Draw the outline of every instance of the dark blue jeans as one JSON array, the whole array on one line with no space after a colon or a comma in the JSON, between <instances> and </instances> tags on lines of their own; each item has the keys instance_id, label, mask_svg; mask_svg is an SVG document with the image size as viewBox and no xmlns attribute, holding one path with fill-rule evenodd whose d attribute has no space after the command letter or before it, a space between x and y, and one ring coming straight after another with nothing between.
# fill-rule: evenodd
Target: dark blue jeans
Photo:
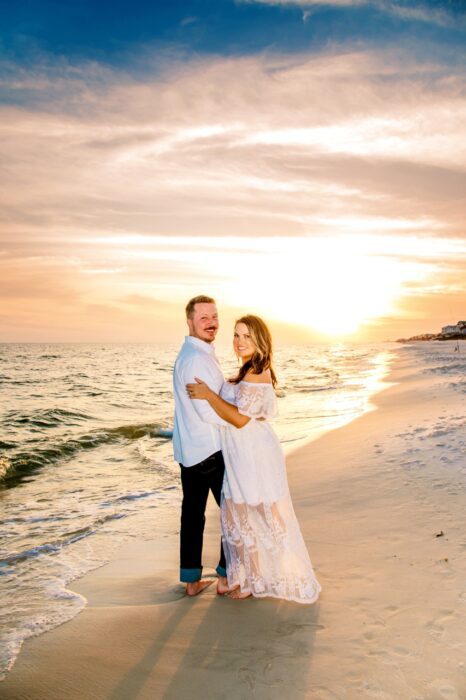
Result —
<instances>
[{"instance_id":1,"label":"dark blue jeans","mask_svg":"<svg viewBox=\"0 0 466 700\"><path fill-rule=\"evenodd\" d=\"M180 580L185 583L198 581L202 575L202 557L203 537L205 522L205 511L210 489L219 507L225 466L221 450L210 456L198 464L188 467L181 466L181 478L183 493L180 540ZM221 543L219 563L215 571L221 576L226 576L226 564L223 548Z\"/></svg>"}]
</instances>

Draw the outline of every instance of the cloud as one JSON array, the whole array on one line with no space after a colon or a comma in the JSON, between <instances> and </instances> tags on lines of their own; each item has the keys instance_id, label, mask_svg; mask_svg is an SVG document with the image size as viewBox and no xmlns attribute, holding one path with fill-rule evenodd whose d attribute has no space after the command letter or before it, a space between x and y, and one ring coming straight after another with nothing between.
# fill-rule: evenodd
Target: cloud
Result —
<instances>
[{"instance_id":1,"label":"cloud","mask_svg":"<svg viewBox=\"0 0 466 700\"><path fill-rule=\"evenodd\" d=\"M377 2L377 0L236 0L238 4L260 4L276 6L297 6L301 7L324 6L348 7L371 4L371 2Z\"/></svg>"},{"instance_id":2,"label":"cloud","mask_svg":"<svg viewBox=\"0 0 466 700\"><path fill-rule=\"evenodd\" d=\"M257 4L291 8L295 7L304 8L303 19L307 20L311 8L318 9L332 8L337 9L346 9L366 7L375 9L394 16L404 21L410 21L428 23L451 28L465 27L465 19L466 13L464 9L453 4L449 5L444 4L440 6L424 1L413 2L409 0L235 0L240 4Z\"/></svg>"},{"instance_id":3,"label":"cloud","mask_svg":"<svg viewBox=\"0 0 466 700\"><path fill-rule=\"evenodd\" d=\"M180 23L181 26L187 26L197 22L198 18L195 16L187 16L182 19Z\"/></svg>"},{"instance_id":4,"label":"cloud","mask_svg":"<svg viewBox=\"0 0 466 700\"><path fill-rule=\"evenodd\" d=\"M349 214L386 217L395 211L399 217L437 221L449 234L456 229L463 209L458 194L464 184L466 102L462 93L464 70L432 63L422 66L389 52L324 54L316 57L219 59L180 66L165 79L119 83L114 74L103 89L76 87L82 103L78 114L57 111L52 95L49 110L10 106L2 109L5 171L3 181L4 227L20 242L22 230L51 239L81 231L127 231L164 235L229 235L273 232L302 233L318 230L318 219L344 211ZM437 187L443 188L443 200L436 196Z\"/></svg>"},{"instance_id":5,"label":"cloud","mask_svg":"<svg viewBox=\"0 0 466 700\"><path fill-rule=\"evenodd\" d=\"M143 309L137 336L142 338L153 311L144 298L177 304L202 289L231 301L241 275L265 264L276 239L298 252L302 240L381 235L397 243L390 255L400 258L403 239L416 235L421 250L426 241L446 241L438 250L440 283L448 285L464 266L464 256L443 262L454 241L464 237L464 187L466 183L464 68L435 61L420 63L411 55L386 51L326 52L318 55L214 58L171 64L163 76L132 76L92 64L19 69L11 84L21 99L0 109L3 158L0 276L10 319L23 317L25 325L46 324L47 311L75 337L91 304L101 321L108 310L110 334L122 333L135 307ZM40 90L33 88L40 74Z\"/></svg>"}]
</instances>

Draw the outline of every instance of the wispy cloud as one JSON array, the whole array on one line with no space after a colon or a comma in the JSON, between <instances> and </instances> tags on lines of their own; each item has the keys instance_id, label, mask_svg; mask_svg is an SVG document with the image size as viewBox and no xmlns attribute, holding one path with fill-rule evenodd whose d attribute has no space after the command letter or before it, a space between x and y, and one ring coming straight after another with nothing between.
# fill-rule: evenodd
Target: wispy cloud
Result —
<instances>
[{"instance_id":1,"label":"wispy cloud","mask_svg":"<svg viewBox=\"0 0 466 700\"><path fill-rule=\"evenodd\" d=\"M297 216L306 217L312 233L312 218L344 212L387 217L395 210L403 218L440 221L445 230L454 231L462 213L457 193L464 183L466 102L462 94L463 70L434 64L421 66L387 53L327 55L299 60L252 58L204 61L173 71L168 80L119 83L112 73L105 89L76 87L80 102L79 114L59 111L52 97L49 108L3 107L1 132L6 166L2 199L8 215L4 225L16 232L29 230L53 236L55 231L90 230L130 230L148 233L232 234L282 230L285 224L295 233L306 231L295 224ZM441 169L449 182L440 203L436 194Z\"/></svg>"},{"instance_id":2,"label":"wispy cloud","mask_svg":"<svg viewBox=\"0 0 466 700\"><path fill-rule=\"evenodd\" d=\"M195 16L187 16L182 19L180 23L182 27L183 26L187 26L193 24L197 21L198 18Z\"/></svg>"},{"instance_id":3,"label":"wispy cloud","mask_svg":"<svg viewBox=\"0 0 466 700\"><path fill-rule=\"evenodd\" d=\"M304 8L303 18L305 22L309 17L309 8L338 8L342 9L367 7L376 9L382 12L390 14L402 20L430 23L445 27L456 27L459 23L465 28L466 11L459 2L457 6L446 4L441 6L420 0L414 2L406 0L235 0L239 4L259 4L272 6L295 7Z\"/></svg>"},{"instance_id":4,"label":"wispy cloud","mask_svg":"<svg viewBox=\"0 0 466 700\"><path fill-rule=\"evenodd\" d=\"M172 64L163 76L137 78L89 63L75 68L65 63L28 71L20 68L8 88L21 98L0 111L3 167L0 275L5 300L4 319L22 318L25 325L45 324L44 305L74 333L91 306L100 324L107 310L112 332L129 321L134 308L125 300L143 298L138 331L142 336L154 311L150 299L169 305L206 286L230 304L240 281L248 278L267 259L283 263L287 240L291 251L286 265L312 254L307 239L336 241L345 238L383 236L388 245L374 257L401 259L407 235L423 250L432 249L442 261L437 269L432 259L402 269L404 290L432 288L436 268L442 288L457 282L465 259L451 243L464 237L465 137L466 109L463 68L434 62L420 64L411 56L382 52L325 53L318 56L218 58ZM283 247L279 256L272 253L275 238ZM268 273L261 280L266 289L273 281ZM394 271L387 261L377 269Z\"/></svg>"},{"instance_id":5,"label":"wispy cloud","mask_svg":"<svg viewBox=\"0 0 466 700\"><path fill-rule=\"evenodd\" d=\"M239 4L256 4L294 6L306 7L319 6L324 6L347 7L361 5L365 5L377 2L377 0L235 0Z\"/></svg>"}]
</instances>

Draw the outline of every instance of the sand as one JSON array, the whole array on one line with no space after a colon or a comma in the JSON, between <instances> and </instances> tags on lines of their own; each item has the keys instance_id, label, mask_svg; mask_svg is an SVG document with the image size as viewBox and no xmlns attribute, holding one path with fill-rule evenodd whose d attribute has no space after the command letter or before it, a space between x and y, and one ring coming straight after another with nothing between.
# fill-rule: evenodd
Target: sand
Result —
<instances>
[{"instance_id":1,"label":"sand","mask_svg":"<svg viewBox=\"0 0 466 700\"><path fill-rule=\"evenodd\" d=\"M88 598L88 607L73 620L50 632L26 642L12 671L0 686L0 697L5 700L67 700L256 699L360 700L367 698L406 700L466 700L466 544L465 471L466 417L464 395L437 386L401 353L389 380L396 383L374 397L377 409L299 449L288 458L289 480L297 514L323 591L319 602L311 607L267 599L236 601L216 596L214 586L195 599L186 598L177 582L178 542L176 535L125 545L115 560L71 585ZM205 544L205 563L215 564L218 542L218 511L210 504Z\"/></svg>"}]
</instances>

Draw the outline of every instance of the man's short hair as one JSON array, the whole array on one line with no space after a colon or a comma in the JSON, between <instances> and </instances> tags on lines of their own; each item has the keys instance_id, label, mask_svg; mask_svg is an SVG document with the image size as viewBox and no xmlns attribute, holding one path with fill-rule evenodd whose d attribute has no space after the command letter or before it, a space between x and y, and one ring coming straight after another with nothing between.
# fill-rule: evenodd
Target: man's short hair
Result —
<instances>
[{"instance_id":1,"label":"man's short hair","mask_svg":"<svg viewBox=\"0 0 466 700\"><path fill-rule=\"evenodd\" d=\"M194 313L195 305L199 303L210 303L214 304L216 303L214 299L210 297L204 295L200 295L191 299L187 304L185 310L187 319L191 319Z\"/></svg>"}]
</instances>

